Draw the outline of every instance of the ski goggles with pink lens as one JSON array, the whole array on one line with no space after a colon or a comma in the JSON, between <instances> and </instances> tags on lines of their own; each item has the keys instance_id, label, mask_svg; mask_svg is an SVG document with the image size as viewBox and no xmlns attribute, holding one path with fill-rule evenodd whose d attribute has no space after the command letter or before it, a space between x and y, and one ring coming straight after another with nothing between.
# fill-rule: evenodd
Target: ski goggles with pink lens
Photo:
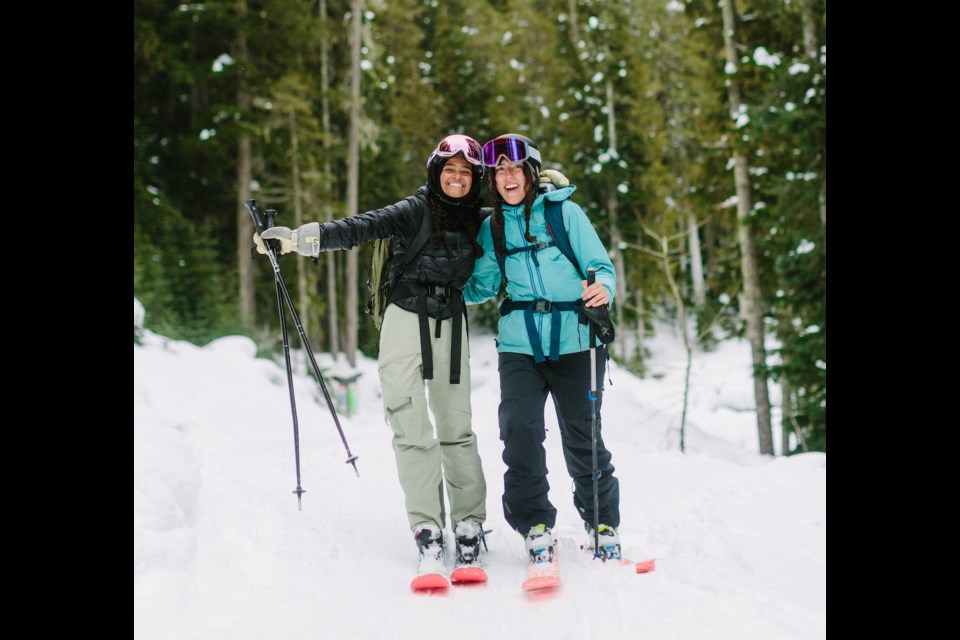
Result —
<instances>
[{"instance_id":1,"label":"ski goggles with pink lens","mask_svg":"<svg viewBox=\"0 0 960 640\"><path fill-rule=\"evenodd\" d=\"M539 150L517 138L502 136L489 141L483 145L483 161L486 166L495 167L501 157L506 157L508 161L516 163L532 158L536 161L541 163L541 156Z\"/></svg>"},{"instance_id":2,"label":"ski goggles with pink lens","mask_svg":"<svg viewBox=\"0 0 960 640\"><path fill-rule=\"evenodd\" d=\"M447 137L440 141L440 142L428 160L428 166L431 160L436 156L447 158L460 154L470 163L482 167L483 165L483 154L479 143L474 139L464 135L456 134Z\"/></svg>"}]
</instances>

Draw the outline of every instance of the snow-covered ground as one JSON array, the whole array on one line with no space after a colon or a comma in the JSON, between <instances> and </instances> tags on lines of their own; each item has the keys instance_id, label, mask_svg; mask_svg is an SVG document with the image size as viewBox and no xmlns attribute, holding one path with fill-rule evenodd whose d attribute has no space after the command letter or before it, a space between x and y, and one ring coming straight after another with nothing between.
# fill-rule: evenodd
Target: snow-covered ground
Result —
<instances>
[{"instance_id":1,"label":"snow-covered ground","mask_svg":"<svg viewBox=\"0 0 960 640\"><path fill-rule=\"evenodd\" d=\"M497 434L498 379L493 336L479 333L471 337L474 423L488 484L488 584L476 587L453 587L442 595L413 594L408 586L416 567L416 549L408 529L391 446L391 431L384 422L375 360L360 360L356 414L339 416L361 476L355 475L317 384L303 375L294 377L300 430L302 509L298 511L290 402L284 366L257 356L252 340L230 336L201 347L165 338L146 329L134 352L134 632L139 640L317 638L549 638L553 640L596 638L784 640L826 638L826 454L813 453L774 459L758 455L748 344L738 341L724 342L713 352L695 354L684 453L678 450L685 356L668 329L648 340L650 376L641 380L613 364L603 403L603 432L620 479L623 553L633 561L656 559L655 572L637 575L631 568L597 561L577 547L585 535L574 509L552 410L548 402L548 462L560 541L558 552L564 584L560 590L532 595L520 591L525 569L522 538L506 526L500 507L503 468ZM316 354L322 367L335 365L328 354Z\"/></svg>"}]
</instances>

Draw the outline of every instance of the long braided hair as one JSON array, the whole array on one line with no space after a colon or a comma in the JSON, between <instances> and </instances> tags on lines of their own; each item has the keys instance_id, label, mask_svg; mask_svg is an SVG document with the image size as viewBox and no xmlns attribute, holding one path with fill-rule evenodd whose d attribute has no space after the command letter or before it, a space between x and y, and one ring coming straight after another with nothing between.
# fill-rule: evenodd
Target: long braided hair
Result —
<instances>
[{"instance_id":1,"label":"long braided hair","mask_svg":"<svg viewBox=\"0 0 960 640\"><path fill-rule=\"evenodd\" d=\"M500 257L506 257L506 243L502 208L504 201L497 188L495 174L490 179L489 188L494 204L494 210L491 216L491 231L496 255ZM530 219L533 203L536 197L536 179L532 168L528 162L523 162L522 167L526 181L526 192L523 200L525 227L524 237L529 242L535 242L537 238L530 233Z\"/></svg>"}]
</instances>

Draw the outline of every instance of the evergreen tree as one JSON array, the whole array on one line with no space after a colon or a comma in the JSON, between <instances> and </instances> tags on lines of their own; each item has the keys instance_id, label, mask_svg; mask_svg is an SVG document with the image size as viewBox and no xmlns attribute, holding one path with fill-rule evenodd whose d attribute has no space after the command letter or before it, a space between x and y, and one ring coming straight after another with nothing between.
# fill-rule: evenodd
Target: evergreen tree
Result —
<instances>
[{"instance_id":1,"label":"evergreen tree","mask_svg":"<svg viewBox=\"0 0 960 640\"><path fill-rule=\"evenodd\" d=\"M247 212L237 206L249 193L261 207L278 209L278 224L327 219L348 214L348 142L353 121L358 142L356 210L363 211L397 202L424 182L425 159L442 135L462 131L482 141L505 132L525 133L540 144L547 168L561 169L577 187L576 198L623 265L617 297L621 340L634 340L638 354L621 363L642 372L642 339L655 327L650 318L673 319L679 305L695 311L701 349L745 329L737 311L743 287L731 153L740 151L749 169L749 224L758 249L759 305L767 337L776 341L769 372L785 389L783 427L797 434L789 448L826 449L825 2L818 0L741 0L735 52L736 76L724 75L724 42L720 14L714 0L367 0L362 11L359 117L350 118L352 0L213 0L199 4L171 5L154 0L134 0L134 286L148 313L148 328L199 341L239 330L266 345L276 344L278 321L273 277L266 260L253 254ZM345 323L319 322L321 314L345 317L365 306L362 293L348 306L348 290L362 289L369 263L369 248L352 251L361 267L356 287L344 279L345 252L322 257L319 270L298 256L281 262L289 289L310 299L305 313L313 346L343 343ZM681 249L673 285L647 252L660 250L651 237L679 237L697 238ZM359 349L375 355L379 335L362 315L357 326ZM735 128L731 128L726 80L735 78L743 97ZM471 323L493 325L498 318L493 304L471 309Z\"/></svg>"},{"instance_id":2,"label":"evergreen tree","mask_svg":"<svg viewBox=\"0 0 960 640\"><path fill-rule=\"evenodd\" d=\"M785 430L803 429L802 437L798 438L793 451L801 449L801 438L809 448L825 451L826 399L826 268L825 205L821 198L825 190L825 52L815 45L822 37L822 23L814 17L821 14L816 2L788 4L768 1L754 1L752 19L747 22L750 46L743 58L745 69L754 83L754 106L748 111L750 132L757 146L754 178L758 195L758 223L764 231L759 237L765 261L771 264L765 288L771 317L779 343L779 362L771 371L792 397L785 405L796 414L783 416ZM805 9L814 16L812 33L803 15Z\"/></svg>"}]
</instances>

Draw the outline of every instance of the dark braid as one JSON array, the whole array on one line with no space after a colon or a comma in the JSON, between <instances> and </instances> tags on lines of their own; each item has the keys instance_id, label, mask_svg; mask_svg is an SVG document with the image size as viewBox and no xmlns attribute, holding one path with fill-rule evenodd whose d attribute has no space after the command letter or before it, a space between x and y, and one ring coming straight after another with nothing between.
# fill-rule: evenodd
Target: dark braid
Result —
<instances>
[{"instance_id":1,"label":"dark braid","mask_svg":"<svg viewBox=\"0 0 960 640\"><path fill-rule=\"evenodd\" d=\"M531 212L532 210L532 196L528 193L523 202L524 206L525 232L525 239L529 242L533 243L536 242L536 237L531 234L529 229Z\"/></svg>"},{"instance_id":2,"label":"dark braid","mask_svg":"<svg viewBox=\"0 0 960 640\"><path fill-rule=\"evenodd\" d=\"M439 199L431 196L429 200L431 210L432 224L430 231L429 240L432 242L442 241L445 245L445 235L443 231L446 225L448 217L446 207L444 207Z\"/></svg>"},{"instance_id":3,"label":"dark braid","mask_svg":"<svg viewBox=\"0 0 960 640\"><path fill-rule=\"evenodd\" d=\"M506 256L506 251L504 227L502 208L502 201L498 201L495 205L493 214L491 216L491 228L495 251L496 256Z\"/></svg>"}]
</instances>

